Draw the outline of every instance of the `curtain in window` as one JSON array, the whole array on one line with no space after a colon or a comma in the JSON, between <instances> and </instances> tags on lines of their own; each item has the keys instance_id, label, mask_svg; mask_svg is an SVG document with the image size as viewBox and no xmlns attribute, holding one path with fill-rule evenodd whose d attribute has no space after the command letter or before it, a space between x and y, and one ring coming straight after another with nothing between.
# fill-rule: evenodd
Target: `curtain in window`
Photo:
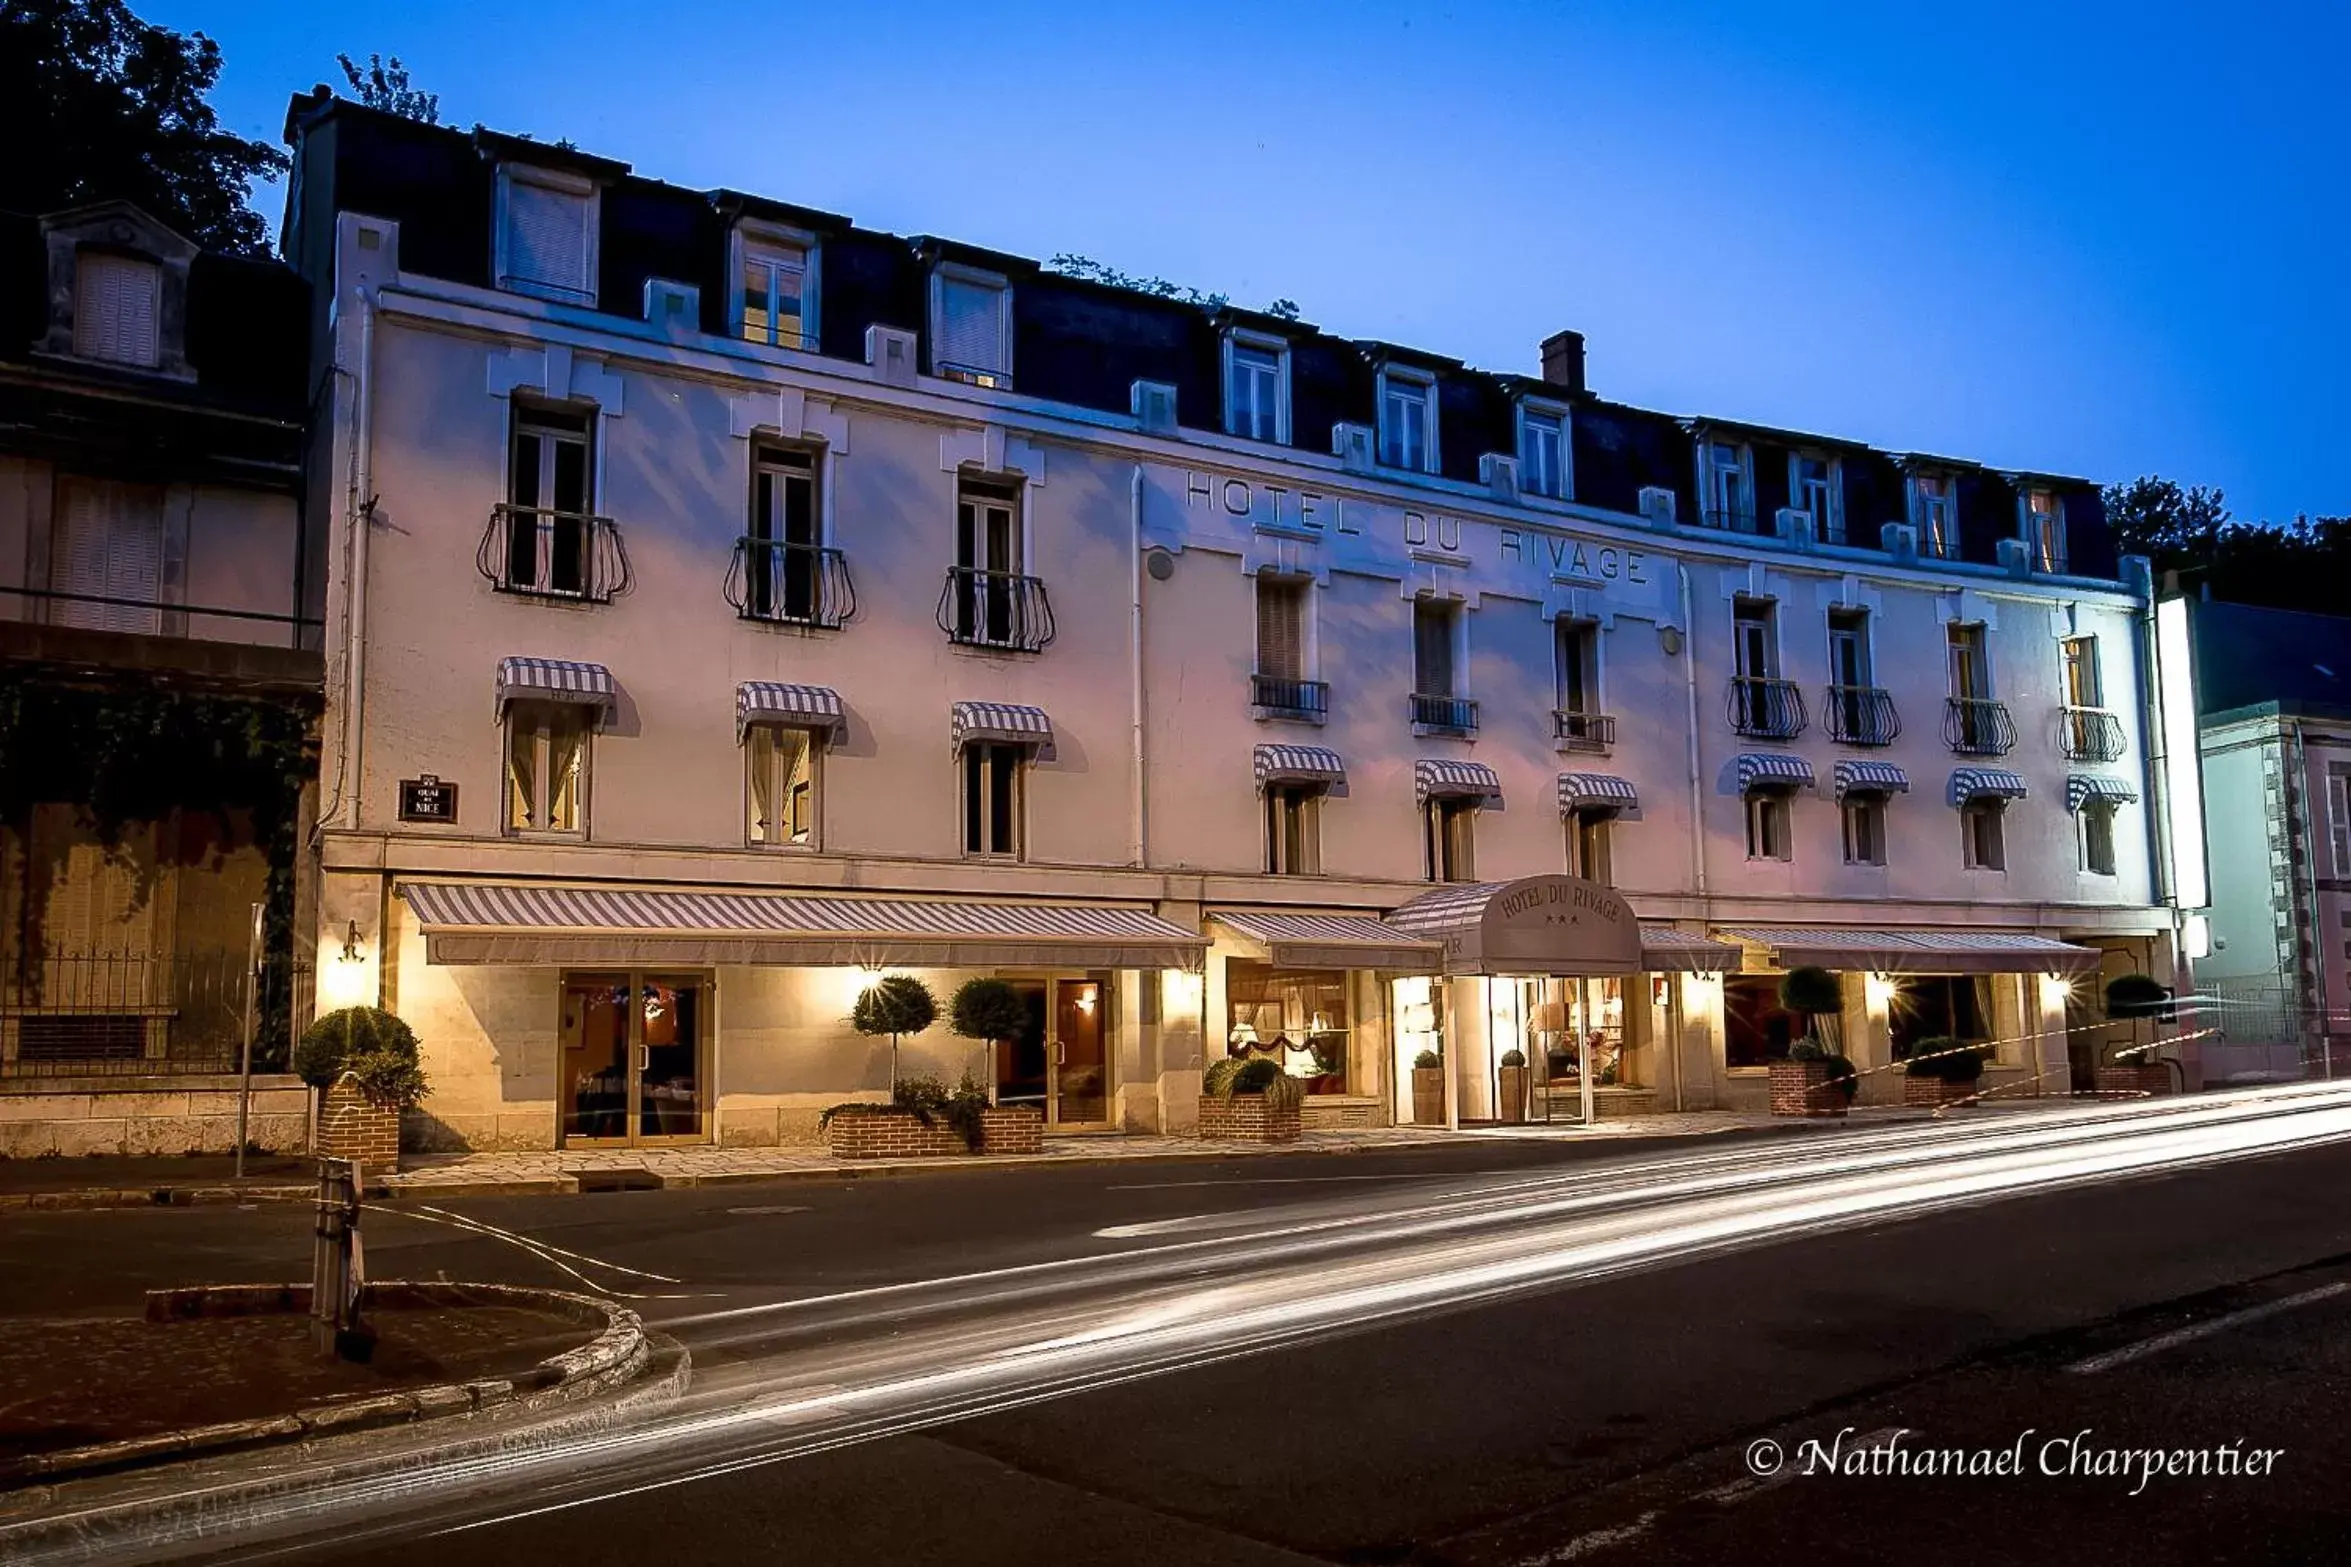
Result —
<instances>
[{"instance_id":1,"label":"curtain in window","mask_svg":"<svg viewBox=\"0 0 2351 1567\"><path fill-rule=\"evenodd\" d=\"M506 276L587 299L593 298L593 284L587 270L589 198L521 179L512 179L506 186Z\"/></svg>"},{"instance_id":2,"label":"curtain in window","mask_svg":"<svg viewBox=\"0 0 2351 1567\"><path fill-rule=\"evenodd\" d=\"M1303 587L1297 583L1259 578L1257 598L1258 625L1258 673L1271 678L1291 680L1303 678Z\"/></svg>"}]
</instances>

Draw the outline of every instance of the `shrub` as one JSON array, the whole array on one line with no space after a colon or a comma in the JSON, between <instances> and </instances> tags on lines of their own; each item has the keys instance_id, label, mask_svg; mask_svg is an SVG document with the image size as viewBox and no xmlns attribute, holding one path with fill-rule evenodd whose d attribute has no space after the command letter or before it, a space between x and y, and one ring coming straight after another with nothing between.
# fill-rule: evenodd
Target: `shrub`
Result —
<instances>
[{"instance_id":1,"label":"shrub","mask_svg":"<svg viewBox=\"0 0 2351 1567\"><path fill-rule=\"evenodd\" d=\"M1830 1089L1840 1095L1846 1104L1851 1104L1857 1095L1859 1071L1851 1060L1838 1053L1823 1056L1828 1068L1827 1083Z\"/></svg>"},{"instance_id":2,"label":"shrub","mask_svg":"<svg viewBox=\"0 0 2351 1567\"><path fill-rule=\"evenodd\" d=\"M1277 1080L1286 1076L1278 1062L1266 1057L1257 1057L1244 1062L1231 1077L1229 1090L1232 1095L1247 1095L1262 1094Z\"/></svg>"},{"instance_id":3,"label":"shrub","mask_svg":"<svg viewBox=\"0 0 2351 1567\"><path fill-rule=\"evenodd\" d=\"M856 1031L870 1036L918 1034L931 1027L937 1016L937 1002L931 990L920 979L906 975L883 976L859 994L849 1020Z\"/></svg>"},{"instance_id":4,"label":"shrub","mask_svg":"<svg viewBox=\"0 0 2351 1567\"><path fill-rule=\"evenodd\" d=\"M1499 1064L1504 1067L1523 1067L1527 1064L1525 1054L1520 1050L1513 1048L1504 1052L1500 1059Z\"/></svg>"},{"instance_id":5,"label":"shrub","mask_svg":"<svg viewBox=\"0 0 2351 1567\"><path fill-rule=\"evenodd\" d=\"M1442 1060L1438 1052L1432 1049L1423 1049L1414 1057L1413 1066L1415 1070L1432 1070L1442 1067Z\"/></svg>"},{"instance_id":6,"label":"shrub","mask_svg":"<svg viewBox=\"0 0 2351 1567\"><path fill-rule=\"evenodd\" d=\"M2120 976L2108 982L2104 994L2106 1015L2111 1019L2139 1019L2157 1016L2171 997L2169 989L2145 973L2133 973Z\"/></svg>"},{"instance_id":7,"label":"shrub","mask_svg":"<svg viewBox=\"0 0 2351 1567\"><path fill-rule=\"evenodd\" d=\"M1787 1059L1799 1061L1827 1060L1831 1052L1816 1038L1808 1035L1792 1042L1789 1049Z\"/></svg>"},{"instance_id":8,"label":"shrub","mask_svg":"<svg viewBox=\"0 0 2351 1567\"><path fill-rule=\"evenodd\" d=\"M1232 1091L1231 1082L1243 1062L1237 1058L1227 1057L1210 1063L1204 1073L1202 1090L1205 1095L1216 1097L1228 1097Z\"/></svg>"},{"instance_id":9,"label":"shrub","mask_svg":"<svg viewBox=\"0 0 2351 1567\"><path fill-rule=\"evenodd\" d=\"M1840 981L1834 973L1816 966L1804 966L1792 970L1782 977L1778 989L1780 1005L1787 1011L1812 1015L1821 1014L1840 1015L1843 1003Z\"/></svg>"},{"instance_id":10,"label":"shrub","mask_svg":"<svg viewBox=\"0 0 2351 1567\"><path fill-rule=\"evenodd\" d=\"M379 1008L360 1006L323 1014L305 1030L292 1055L296 1073L314 1088L327 1088L349 1072L361 1094L376 1105L406 1110L422 1102L430 1085L420 1065L418 1040L411 1029L398 1017Z\"/></svg>"},{"instance_id":11,"label":"shrub","mask_svg":"<svg viewBox=\"0 0 2351 1567\"><path fill-rule=\"evenodd\" d=\"M983 1113L988 1107L986 1092L967 1074L952 1091L939 1078L925 1075L906 1078L893 1085L891 1103L886 1105L867 1101L850 1101L829 1106L819 1114L819 1130L825 1130L835 1118L907 1113L927 1128L944 1122L960 1135L968 1149L979 1150L984 1133Z\"/></svg>"},{"instance_id":12,"label":"shrub","mask_svg":"<svg viewBox=\"0 0 2351 1567\"><path fill-rule=\"evenodd\" d=\"M957 1035L974 1040L992 1042L1016 1039L1028 1029L1032 1020L1027 1001L1015 987L1000 978L976 977L960 985L950 1003L950 1026Z\"/></svg>"},{"instance_id":13,"label":"shrub","mask_svg":"<svg viewBox=\"0 0 2351 1567\"><path fill-rule=\"evenodd\" d=\"M1932 1036L1914 1040L1906 1053L1905 1073L1909 1076L1935 1079L1955 1083L1972 1083L1981 1077L1986 1063L1984 1050L1949 1036Z\"/></svg>"}]
</instances>

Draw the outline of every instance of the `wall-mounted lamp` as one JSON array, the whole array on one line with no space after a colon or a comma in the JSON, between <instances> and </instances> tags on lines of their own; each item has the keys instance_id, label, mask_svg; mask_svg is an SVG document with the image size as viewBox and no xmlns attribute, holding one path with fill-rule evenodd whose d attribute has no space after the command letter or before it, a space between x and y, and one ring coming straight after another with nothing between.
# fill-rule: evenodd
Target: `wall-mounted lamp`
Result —
<instances>
[{"instance_id":1,"label":"wall-mounted lamp","mask_svg":"<svg viewBox=\"0 0 2351 1567\"><path fill-rule=\"evenodd\" d=\"M1678 655L1682 647L1683 637L1679 629L1671 626L1659 627L1658 637L1661 650L1669 657Z\"/></svg>"},{"instance_id":2,"label":"wall-mounted lamp","mask_svg":"<svg viewBox=\"0 0 2351 1567\"><path fill-rule=\"evenodd\" d=\"M361 945L361 935L355 919L349 922L347 934L339 954L340 961L354 963L363 961L364 955Z\"/></svg>"},{"instance_id":3,"label":"wall-mounted lamp","mask_svg":"<svg viewBox=\"0 0 2351 1567\"><path fill-rule=\"evenodd\" d=\"M1873 1009L1883 1008L1889 1006L1898 989L1898 982L1893 975L1880 971L1871 971L1865 975L1865 998L1867 1005Z\"/></svg>"}]
</instances>

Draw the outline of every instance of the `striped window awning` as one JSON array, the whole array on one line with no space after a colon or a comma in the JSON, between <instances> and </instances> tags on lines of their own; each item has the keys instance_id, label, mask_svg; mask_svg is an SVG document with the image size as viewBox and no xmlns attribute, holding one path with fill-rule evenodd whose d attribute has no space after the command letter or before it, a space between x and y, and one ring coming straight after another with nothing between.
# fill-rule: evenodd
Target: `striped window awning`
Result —
<instances>
[{"instance_id":1,"label":"striped window awning","mask_svg":"<svg viewBox=\"0 0 2351 1567\"><path fill-rule=\"evenodd\" d=\"M1559 804L1562 815L1585 811L1638 809L1638 793L1635 785L1628 780L1610 775L1589 773L1563 773L1558 778Z\"/></svg>"},{"instance_id":2,"label":"striped window awning","mask_svg":"<svg viewBox=\"0 0 2351 1567\"><path fill-rule=\"evenodd\" d=\"M860 966L1168 968L1199 969L1207 946L1200 935L1137 908L750 892L710 889L600 888L472 881L406 881L396 887L424 930L428 962L439 964L591 964L625 966L744 964Z\"/></svg>"},{"instance_id":3,"label":"striped window awning","mask_svg":"<svg viewBox=\"0 0 2351 1567\"><path fill-rule=\"evenodd\" d=\"M1344 785L1346 776L1344 761L1336 751L1323 747L1287 744L1261 744L1254 748L1253 767L1255 781L1260 789L1271 783L1306 783L1333 786Z\"/></svg>"},{"instance_id":4,"label":"striped window awning","mask_svg":"<svg viewBox=\"0 0 2351 1567\"><path fill-rule=\"evenodd\" d=\"M1740 971L1744 949L1737 943L1717 940L1668 927L1642 926L1641 930L1642 962L1644 971L1657 973L1676 972L1727 973Z\"/></svg>"},{"instance_id":5,"label":"striped window awning","mask_svg":"<svg viewBox=\"0 0 2351 1567\"><path fill-rule=\"evenodd\" d=\"M2138 792L2127 780L2106 775L2077 774L2069 776L2067 783L2067 811L2076 814L2085 802L2095 800L2110 804L2135 803L2139 797Z\"/></svg>"},{"instance_id":6,"label":"striped window awning","mask_svg":"<svg viewBox=\"0 0 2351 1567\"><path fill-rule=\"evenodd\" d=\"M1908 792L1909 787L1907 776L1897 764L1872 760L1839 760L1833 767L1834 794L1839 800L1850 794L1869 793L1888 794Z\"/></svg>"},{"instance_id":7,"label":"striped window awning","mask_svg":"<svg viewBox=\"0 0 2351 1567\"><path fill-rule=\"evenodd\" d=\"M1954 770L1950 782L1950 802L1955 808L1974 801L1989 799L2022 799L2028 797L2029 789L2023 776L2011 770L1986 767L1962 767Z\"/></svg>"},{"instance_id":8,"label":"striped window awning","mask_svg":"<svg viewBox=\"0 0 2351 1567\"><path fill-rule=\"evenodd\" d=\"M1279 968L1379 969L1414 974L1435 974L1442 971L1442 949L1438 941L1408 935L1374 915L1305 913L1264 910L1213 909L1208 917L1235 935L1265 949L1266 961Z\"/></svg>"},{"instance_id":9,"label":"striped window awning","mask_svg":"<svg viewBox=\"0 0 2351 1567\"><path fill-rule=\"evenodd\" d=\"M836 736L845 726L844 710L838 693L829 687L771 682L745 682L738 685L737 706L738 741L753 724L765 723L823 731Z\"/></svg>"},{"instance_id":10,"label":"striped window awning","mask_svg":"<svg viewBox=\"0 0 2351 1567\"><path fill-rule=\"evenodd\" d=\"M1414 764L1416 799L1421 802L1443 798L1470 798L1482 800L1488 809L1499 809L1502 804L1502 787L1496 771L1485 764L1459 760L1420 758Z\"/></svg>"},{"instance_id":11,"label":"striped window awning","mask_svg":"<svg viewBox=\"0 0 2351 1567\"><path fill-rule=\"evenodd\" d=\"M1790 969L1809 965L1840 971L1866 971L1891 974L1956 974L2046 972L2070 974L2096 970L2100 960L2099 951L2028 933L1991 931L1902 931L1837 928L1734 928L1719 933L1764 948L1770 965Z\"/></svg>"},{"instance_id":12,"label":"striped window awning","mask_svg":"<svg viewBox=\"0 0 2351 1567\"><path fill-rule=\"evenodd\" d=\"M1747 753L1736 757L1733 774L1740 793L1756 789L1791 789L1813 787L1816 776L1809 761L1803 757L1787 753Z\"/></svg>"},{"instance_id":13,"label":"striped window awning","mask_svg":"<svg viewBox=\"0 0 2351 1567\"><path fill-rule=\"evenodd\" d=\"M1054 732L1048 715L1038 707L1002 703L971 701L954 703L951 712L951 745L957 751L972 741L995 742L1042 747L1051 746Z\"/></svg>"},{"instance_id":14,"label":"striped window awning","mask_svg":"<svg viewBox=\"0 0 2351 1567\"><path fill-rule=\"evenodd\" d=\"M618 689L609 669L602 664L517 656L502 659L497 670L494 694L495 716L502 721L509 703L519 700L552 702L594 708L599 722L609 722L614 715Z\"/></svg>"}]
</instances>

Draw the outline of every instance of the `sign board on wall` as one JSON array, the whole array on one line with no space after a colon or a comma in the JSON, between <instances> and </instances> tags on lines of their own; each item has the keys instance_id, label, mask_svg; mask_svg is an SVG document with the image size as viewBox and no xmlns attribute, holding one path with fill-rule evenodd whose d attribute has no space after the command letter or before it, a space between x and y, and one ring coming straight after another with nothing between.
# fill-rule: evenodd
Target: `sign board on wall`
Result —
<instances>
[{"instance_id":1,"label":"sign board on wall","mask_svg":"<svg viewBox=\"0 0 2351 1567\"><path fill-rule=\"evenodd\" d=\"M458 786L444 783L434 775L427 774L418 778L399 781L399 820L453 824L457 821Z\"/></svg>"}]
</instances>

